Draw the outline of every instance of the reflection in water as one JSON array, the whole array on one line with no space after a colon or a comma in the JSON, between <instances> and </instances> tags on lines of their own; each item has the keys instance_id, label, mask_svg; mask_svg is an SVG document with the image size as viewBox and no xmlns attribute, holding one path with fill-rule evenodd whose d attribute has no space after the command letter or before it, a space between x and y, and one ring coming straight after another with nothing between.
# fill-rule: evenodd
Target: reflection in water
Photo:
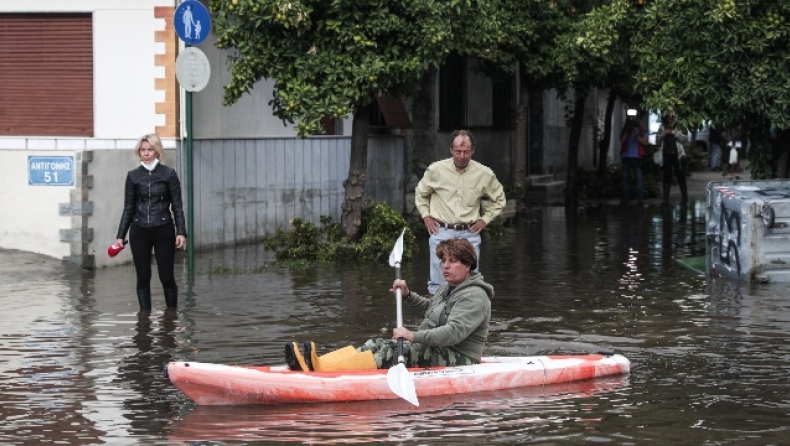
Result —
<instances>
[{"instance_id":1,"label":"reflection in water","mask_svg":"<svg viewBox=\"0 0 790 446\"><path fill-rule=\"evenodd\" d=\"M644 235L644 222L645 208L638 205L634 211L628 211L623 213L623 223L624 241L623 248L627 249L627 259L625 265L625 271L620 281L622 293L622 297L626 299L642 299L639 295L640 283L644 280L643 275L640 271L640 265L645 267L647 252L647 244Z\"/></svg>"},{"instance_id":2,"label":"reflection in water","mask_svg":"<svg viewBox=\"0 0 790 446\"><path fill-rule=\"evenodd\" d=\"M134 332L131 342L135 349L132 354L122 360L114 383L120 387L124 387L134 391L134 395L124 399L123 404L125 415L129 420L129 431L131 435L159 433L177 409L173 408L172 402L162 397L170 386L163 376L163 365L170 361L176 345L175 335L177 327L178 312L168 309L163 312L159 318L155 319L147 312L138 313Z\"/></svg>"},{"instance_id":3,"label":"reflection in water","mask_svg":"<svg viewBox=\"0 0 790 446\"><path fill-rule=\"evenodd\" d=\"M352 442L506 444L609 444L746 445L785 444L790 428L785 420L790 409L790 385L781 375L790 368L790 293L785 286L707 279L677 266L674 259L704 255L704 203L693 203L686 208L591 207L572 211L561 208L533 208L507 235L483 241L481 271L497 291L492 304L492 326L485 355L526 355L556 353L588 353L611 348L631 359L634 373L612 387L595 381L593 390L536 388L431 401L416 409L399 402L232 408L198 408L162 376L161 363L172 360L243 364L282 364L284 341L316 341L324 348L357 343L391 330L395 320L394 298L388 293L395 271L386 265L322 265L298 270L274 266L255 273L214 274L214 266L257 268L272 256L256 245L197 253L195 282L186 287L183 272L179 280L183 292L179 314L163 312L162 298L148 317L138 317L132 265L87 272L35 255L0 250L0 302L3 306L0 341L0 444L180 444L176 437L228 444L270 443L289 439L303 443ZM427 283L427 241L419 240L415 260L402 266L403 277L416 285ZM419 324L420 316L405 312L406 325Z\"/></svg>"},{"instance_id":4,"label":"reflection in water","mask_svg":"<svg viewBox=\"0 0 790 446\"><path fill-rule=\"evenodd\" d=\"M416 440L417 441L455 440L467 442L499 440L522 441L531 439L532 434L539 426L583 423L593 426L602 422L600 417L588 415L592 408L607 410L620 410L623 402L614 397L615 392L622 391L628 387L628 377L615 377L548 386L485 392L468 395L454 395L422 398L419 409L402 400L323 404L259 406L198 406L183 418L172 425L169 439L186 441L213 440L294 442L313 444L337 443L340 438L343 443L360 443Z\"/></svg>"},{"instance_id":5,"label":"reflection in water","mask_svg":"<svg viewBox=\"0 0 790 446\"><path fill-rule=\"evenodd\" d=\"M85 411L85 402L96 399L91 379L84 365L88 351L83 347L93 333L88 328L94 316L91 310L91 274L76 268L67 268L70 276L52 274L50 262L22 252L11 261L7 255L0 262L0 296L3 308L3 320L0 331L0 423L0 444L91 444L106 432L97 428Z\"/></svg>"}]
</instances>

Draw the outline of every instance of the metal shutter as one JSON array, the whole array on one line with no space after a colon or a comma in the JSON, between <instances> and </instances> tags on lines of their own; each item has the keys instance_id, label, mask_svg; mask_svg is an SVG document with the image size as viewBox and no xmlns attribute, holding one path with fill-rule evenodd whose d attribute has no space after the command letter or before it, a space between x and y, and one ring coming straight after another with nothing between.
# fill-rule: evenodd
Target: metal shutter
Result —
<instances>
[{"instance_id":1,"label":"metal shutter","mask_svg":"<svg viewBox=\"0 0 790 446\"><path fill-rule=\"evenodd\" d=\"M92 15L88 14L0 14L0 135L31 136L93 136L94 128Z\"/></svg>"}]
</instances>

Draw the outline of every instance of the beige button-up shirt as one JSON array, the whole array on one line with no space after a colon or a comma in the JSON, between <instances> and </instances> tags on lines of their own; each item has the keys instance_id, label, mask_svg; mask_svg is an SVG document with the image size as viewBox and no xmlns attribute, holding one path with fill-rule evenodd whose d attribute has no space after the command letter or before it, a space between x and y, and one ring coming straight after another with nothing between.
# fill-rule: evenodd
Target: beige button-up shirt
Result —
<instances>
[{"instance_id":1,"label":"beige button-up shirt","mask_svg":"<svg viewBox=\"0 0 790 446\"><path fill-rule=\"evenodd\" d=\"M458 172L455 167L453 159L449 158L431 164L426 170L424 175L415 190L415 203L422 218L429 216L446 223L455 224L461 223L472 224L480 218L480 203L482 198L487 197L491 201L481 218L488 224L501 213L506 201L504 190L491 169L471 159L465 171Z\"/></svg>"}]
</instances>

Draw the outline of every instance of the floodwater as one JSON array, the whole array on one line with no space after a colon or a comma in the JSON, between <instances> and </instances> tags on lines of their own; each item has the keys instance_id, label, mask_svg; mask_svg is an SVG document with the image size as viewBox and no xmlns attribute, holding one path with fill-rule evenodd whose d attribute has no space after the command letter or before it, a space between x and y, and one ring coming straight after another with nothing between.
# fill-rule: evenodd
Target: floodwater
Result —
<instances>
[{"instance_id":1,"label":"floodwater","mask_svg":"<svg viewBox=\"0 0 790 446\"><path fill-rule=\"evenodd\" d=\"M191 289L182 270L179 313L163 312L164 300L154 279L155 308L150 317L138 319L132 266L86 271L38 255L0 250L0 444L111 444L192 445L372 443L407 444L461 444L772 445L787 444L790 432L790 293L786 285L741 283L705 277L676 265L674 259L705 254L704 203L696 202L683 213L681 209L598 207L567 214L564 208L535 208L504 237L483 239L481 271L496 290L487 355L532 355L616 351L632 360L631 375L555 386L422 399L419 409L401 401L304 405L219 407L196 406L163 377L161 364L174 360L243 364L283 363L283 342L313 340L326 347L356 344L390 330L395 320L395 303L388 291L395 271L386 265L339 265L292 269L259 267L271 259L271 253L251 246L199 253ZM420 241L421 252L401 272L415 289L422 290L427 279L427 241ZM406 326L420 322L406 307Z\"/></svg>"}]
</instances>

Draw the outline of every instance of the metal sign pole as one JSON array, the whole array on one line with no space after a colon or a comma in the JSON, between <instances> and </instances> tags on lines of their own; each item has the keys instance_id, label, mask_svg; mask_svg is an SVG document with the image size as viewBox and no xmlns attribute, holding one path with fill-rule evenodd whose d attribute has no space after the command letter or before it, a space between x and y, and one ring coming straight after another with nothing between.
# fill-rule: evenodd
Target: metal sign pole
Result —
<instances>
[{"instance_id":1,"label":"metal sign pole","mask_svg":"<svg viewBox=\"0 0 790 446\"><path fill-rule=\"evenodd\" d=\"M179 54L176 60L176 77L180 85L185 89L186 122L187 216L187 270L188 282L191 286L194 282L194 242L195 238L194 225L194 193L192 93L203 89L207 85L210 75L210 64L205 54L200 49L193 47L204 41L211 31L211 17L205 6L197 0L185 0L178 5L174 12L173 21L174 28L179 38L186 44L186 48Z\"/></svg>"},{"instance_id":2,"label":"metal sign pole","mask_svg":"<svg viewBox=\"0 0 790 446\"><path fill-rule=\"evenodd\" d=\"M185 0L178 5L173 14L173 26L179 39L187 45L184 51L180 52L176 61L176 76L178 82L185 91L186 108L187 146L187 252L187 280L190 284L194 284L195 272L195 191L194 158L192 150L192 92L201 90L205 88L211 74L211 66L205 54L200 49L193 47L204 41L211 32L211 16L205 6L197 0Z\"/></svg>"},{"instance_id":3,"label":"metal sign pole","mask_svg":"<svg viewBox=\"0 0 790 446\"><path fill-rule=\"evenodd\" d=\"M186 118L187 140L187 231L188 235L187 240L187 270L189 283L192 284L194 277L194 198L193 153L192 104L192 92L187 91L185 95L186 99Z\"/></svg>"}]
</instances>

